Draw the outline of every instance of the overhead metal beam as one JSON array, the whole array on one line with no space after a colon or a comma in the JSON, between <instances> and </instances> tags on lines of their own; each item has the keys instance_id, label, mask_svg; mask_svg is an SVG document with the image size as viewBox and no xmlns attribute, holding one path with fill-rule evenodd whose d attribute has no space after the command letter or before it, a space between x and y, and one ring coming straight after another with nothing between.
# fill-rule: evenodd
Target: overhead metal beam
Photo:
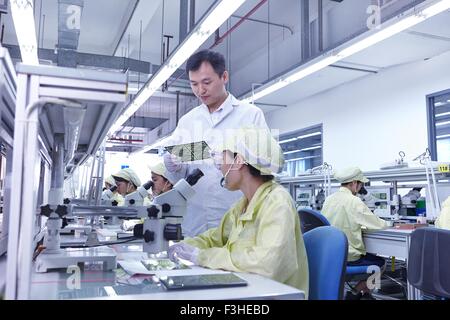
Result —
<instances>
[{"instance_id":1,"label":"overhead metal beam","mask_svg":"<svg viewBox=\"0 0 450 320\"><path fill-rule=\"evenodd\" d=\"M58 63L58 59L71 59L71 62L76 61L75 67L78 65L89 66L109 69L126 70L138 72L146 74L150 74L157 70L159 67L148 62L125 58L77 52L69 53L68 50L58 50L56 54L54 50L48 49L39 49L38 52L39 59L50 61L56 64ZM20 48L16 45L7 45L3 45L8 49L10 56L14 59L21 59Z\"/></svg>"}]
</instances>

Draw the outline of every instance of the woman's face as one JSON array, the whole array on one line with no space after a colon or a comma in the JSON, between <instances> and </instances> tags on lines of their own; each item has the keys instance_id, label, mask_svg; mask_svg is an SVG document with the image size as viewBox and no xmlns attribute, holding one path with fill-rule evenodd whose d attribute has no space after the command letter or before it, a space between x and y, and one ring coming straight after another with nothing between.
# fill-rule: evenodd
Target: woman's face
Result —
<instances>
[{"instance_id":1,"label":"woman's face","mask_svg":"<svg viewBox=\"0 0 450 320\"><path fill-rule=\"evenodd\" d=\"M353 194L354 195L358 194L358 193L361 189L363 185L363 183L358 181L353 181L351 186L351 190Z\"/></svg>"},{"instance_id":2,"label":"woman's face","mask_svg":"<svg viewBox=\"0 0 450 320\"><path fill-rule=\"evenodd\" d=\"M117 192L123 196L124 196L134 191L135 191L135 189L132 183L123 181L116 181L117 188Z\"/></svg>"},{"instance_id":3,"label":"woman's face","mask_svg":"<svg viewBox=\"0 0 450 320\"><path fill-rule=\"evenodd\" d=\"M239 169L242 165L238 163L239 161L239 156L235 157L234 158L234 154L229 151L223 151L223 157L221 167L221 171L223 175L225 180L224 185L228 190L233 191L240 189L240 182L241 174L239 173Z\"/></svg>"},{"instance_id":4,"label":"woman's face","mask_svg":"<svg viewBox=\"0 0 450 320\"><path fill-rule=\"evenodd\" d=\"M157 174L152 173L152 181L154 184L152 188L152 193L156 196L161 194L171 189L172 189L172 184L166 179L162 176Z\"/></svg>"}]
</instances>

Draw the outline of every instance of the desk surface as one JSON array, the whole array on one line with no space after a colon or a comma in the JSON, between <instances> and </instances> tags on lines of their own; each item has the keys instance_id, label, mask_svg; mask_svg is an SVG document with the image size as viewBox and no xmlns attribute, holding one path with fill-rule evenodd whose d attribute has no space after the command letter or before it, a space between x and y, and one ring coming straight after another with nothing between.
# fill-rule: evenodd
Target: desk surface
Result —
<instances>
[{"instance_id":1,"label":"desk surface","mask_svg":"<svg viewBox=\"0 0 450 320\"><path fill-rule=\"evenodd\" d=\"M104 271L94 265L80 273L80 289L71 289L74 285L74 273L66 273L62 270L57 270L44 273L37 273L33 272L30 299L127 299L183 300L190 299L195 300L258 299L304 299L304 293L297 289L255 274L237 273L240 277L248 281L248 286L241 287L199 290L167 291L162 284L158 283L157 279L151 275L136 275L130 278L134 284L130 284L129 277L121 268L113 271ZM115 245L111 247L117 252L117 260L138 261L149 258L147 254L142 251L142 244L132 244L128 245ZM173 275L211 274L223 273L225 271L206 269L197 266L193 266L189 269L154 271L154 276ZM125 278L129 279L124 282Z\"/></svg>"}]
</instances>

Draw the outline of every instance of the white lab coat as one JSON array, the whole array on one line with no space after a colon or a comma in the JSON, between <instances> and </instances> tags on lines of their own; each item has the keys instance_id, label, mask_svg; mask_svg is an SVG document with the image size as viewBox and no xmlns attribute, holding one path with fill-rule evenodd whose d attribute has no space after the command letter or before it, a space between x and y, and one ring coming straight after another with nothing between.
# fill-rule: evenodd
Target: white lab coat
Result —
<instances>
[{"instance_id":1,"label":"white lab coat","mask_svg":"<svg viewBox=\"0 0 450 320\"><path fill-rule=\"evenodd\" d=\"M203 104L195 108L181 118L169 141L174 145L202 141L206 141L211 148L220 145L224 138L232 134L232 130L251 126L268 128L262 110L250 104L239 101L233 95L229 94L227 99L220 108L211 114L207 106ZM176 175L178 179L184 178L195 169L199 168L205 174L194 187L196 194L188 201L186 214L182 223L183 234L188 237L193 237L219 225L222 217L243 195L240 191L231 192L220 186L222 175L221 171L216 168L212 159L191 162Z\"/></svg>"}]
</instances>

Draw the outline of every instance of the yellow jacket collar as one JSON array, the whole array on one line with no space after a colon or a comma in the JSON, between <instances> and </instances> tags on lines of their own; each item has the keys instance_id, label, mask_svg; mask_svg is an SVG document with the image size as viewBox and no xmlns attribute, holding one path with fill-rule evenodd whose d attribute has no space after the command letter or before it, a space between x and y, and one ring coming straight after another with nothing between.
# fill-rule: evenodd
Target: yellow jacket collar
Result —
<instances>
[{"instance_id":1,"label":"yellow jacket collar","mask_svg":"<svg viewBox=\"0 0 450 320\"><path fill-rule=\"evenodd\" d=\"M353 194L348 188L344 187L340 187L339 191L342 192L343 192L353 195Z\"/></svg>"},{"instance_id":2,"label":"yellow jacket collar","mask_svg":"<svg viewBox=\"0 0 450 320\"><path fill-rule=\"evenodd\" d=\"M261 204L265 199L268 193L270 193L276 185L274 181L270 181L263 184L258 188L253 197L248 205L246 212L244 214L240 215L239 220L248 221L254 219L254 214L259 208ZM244 197L239 204L241 213L247 203L247 199Z\"/></svg>"}]
</instances>

